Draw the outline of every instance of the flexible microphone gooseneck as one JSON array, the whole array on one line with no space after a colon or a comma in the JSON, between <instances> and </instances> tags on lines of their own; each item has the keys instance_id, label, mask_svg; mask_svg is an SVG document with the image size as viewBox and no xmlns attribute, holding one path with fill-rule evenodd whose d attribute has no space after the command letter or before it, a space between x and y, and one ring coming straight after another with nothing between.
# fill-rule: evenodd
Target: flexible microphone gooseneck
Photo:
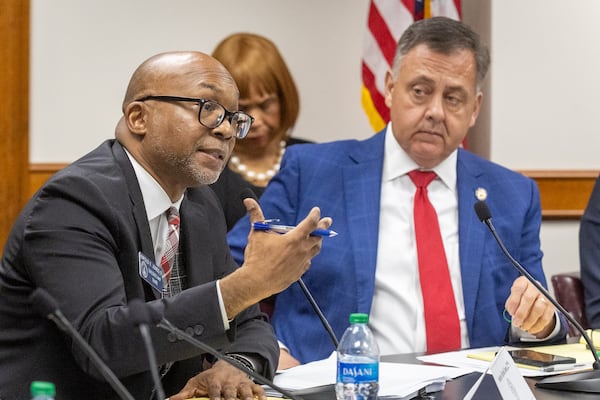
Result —
<instances>
[{"instance_id":1,"label":"flexible microphone gooseneck","mask_svg":"<svg viewBox=\"0 0 600 400\"><path fill-rule=\"evenodd\" d=\"M212 347L198 340L184 331L179 329L166 319L162 317L156 326L169 332L176 335L178 338L183 340L206 353L210 354L219 360L224 361L251 377L254 381L272 388L292 400L301 400L303 399L278 386L271 381L258 374L240 363L237 363Z\"/></svg>"},{"instance_id":2,"label":"flexible microphone gooseneck","mask_svg":"<svg viewBox=\"0 0 600 400\"><path fill-rule=\"evenodd\" d=\"M339 342L330 324L322 312L313 296L301 278L297 281L300 286L304 294L310 303L321 322L321 323L329 335L335 349L337 349Z\"/></svg>"},{"instance_id":3,"label":"flexible microphone gooseneck","mask_svg":"<svg viewBox=\"0 0 600 400\"><path fill-rule=\"evenodd\" d=\"M237 363L210 346L196 339L185 331L179 329L164 317L164 308L156 308L150 307L145 303L139 300L139 305L136 305L141 311L142 307L146 311L142 311L150 323L168 332L173 334L179 339L183 340L220 360L224 361L251 377L255 381L263 385L267 385L292 400L302 400L302 398L292 394L288 391L279 387L269 380L254 372L241 363ZM158 399L161 400L166 397L163 397Z\"/></svg>"},{"instance_id":4,"label":"flexible microphone gooseneck","mask_svg":"<svg viewBox=\"0 0 600 400\"><path fill-rule=\"evenodd\" d=\"M588 371L559 375L543 379L536 383L536 386L547 389L581 392L596 393L600 393L600 360L592 341L583 328L571 314L559 304L541 284L535 280L527 270L516 260L512 256L508 251L497 233L491 221L491 213L485 201L479 200L474 206L477 215L480 220L486 224L505 256L509 259L513 266L535 286L545 298L551 302L568 320L572 324L585 340L594 357L593 371Z\"/></svg>"},{"instance_id":5,"label":"flexible microphone gooseneck","mask_svg":"<svg viewBox=\"0 0 600 400\"><path fill-rule=\"evenodd\" d=\"M154 391L156 399L161 400L166 398L163 386L159 375L155 352L149 330L149 325L153 322L150 312L144 302L140 299L134 298L128 303L130 318L134 325L138 327L143 340L149 363L151 373L154 384Z\"/></svg>"},{"instance_id":6,"label":"flexible microphone gooseneck","mask_svg":"<svg viewBox=\"0 0 600 400\"><path fill-rule=\"evenodd\" d=\"M60 310L56 301L47 291L41 288L37 288L30 297L33 307L39 314L44 316L51 320L72 339L76 342L110 385L122 400L135 400L129 392L95 351L85 340L73 326Z\"/></svg>"},{"instance_id":7,"label":"flexible microphone gooseneck","mask_svg":"<svg viewBox=\"0 0 600 400\"><path fill-rule=\"evenodd\" d=\"M313 309L318 317L322 325L325 329L330 337L335 349L337 349L339 342L329 322L324 315L316 301L302 279L301 277L297 282L305 296L311 305ZM240 199L251 198L258 202L258 199L255 193L249 188L244 188L240 194Z\"/></svg>"}]
</instances>

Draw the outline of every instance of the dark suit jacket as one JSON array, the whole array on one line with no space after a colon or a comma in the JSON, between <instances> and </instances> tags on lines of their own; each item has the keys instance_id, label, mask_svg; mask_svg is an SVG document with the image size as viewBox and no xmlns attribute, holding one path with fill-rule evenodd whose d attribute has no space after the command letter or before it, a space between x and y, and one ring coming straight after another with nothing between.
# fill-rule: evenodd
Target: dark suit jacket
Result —
<instances>
[{"instance_id":1,"label":"dark suit jacket","mask_svg":"<svg viewBox=\"0 0 600 400\"><path fill-rule=\"evenodd\" d=\"M272 179L260 201L266 218L279 218L283 224L295 225L315 206L320 206L322 216L331 216L338 236L324 239L321 252L313 260L303 279L329 320L339 339L348 324L348 315L355 312L370 313L377 257L381 184L385 132L381 132L364 141L349 140L323 144L292 146L285 154L279 174ZM474 347L501 345L506 342L509 324L504 320L502 313L513 282L519 274L502 253L484 224L480 222L474 211L475 191L479 188L486 188L488 205L496 228L512 255L522 263L536 279L545 284L539 238L541 215L539 193L535 182L517 173L459 149L457 167L459 252L464 303L470 344ZM272 320L278 338L290 348L292 354L303 363L328 356L334 349L329 338L298 285L293 285L278 295ZM249 222L246 216L227 235L234 256L241 262L249 228ZM557 339L564 339L567 327L563 324L561 333ZM389 318L403 318L400 314Z\"/></svg>"},{"instance_id":2,"label":"dark suit jacket","mask_svg":"<svg viewBox=\"0 0 600 400\"><path fill-rule=\"evenodd\" d=\"M236 269L225 240L226 228L218 201L209 187L199 187L188 191L181 205L181 248L189 289L176 296L163 300L157 299L151 287L138 274L138 251L153 259L154 252L143 200L133 169L121 145L113 140L106 142L50 179L25 207L14 226L5 247L0 270L0 399L27 399L31 380L47 380L56 383L58 399L108 399L117 397L77 346L50 321L32 309L28 298L36 287L45 288L57 301L62 311L137 399L149 399L153 385L141 337L128 318L126 304L133 298L145 299L151 307L165 306L165 318L207 344L229 352L251 353L266 360L267 375L271 376L277 363L278 349L272 330L255 305L242 313L231 324L229 331L225 331L218 303L215 281ZM153 327L151 333L158 363L176 362L164 379L167 396L179 391L188 379L203 369L201 351Z\"/></svg>"},{"instance_id":3,"label":"dark suit jacket","mask_svg":"<svg viewBox=\"0 0 600 400\"><path fill-rule=\"evenodd\" d=\"M580 222L579 243L581 277L584 288L584 293L586 316L591 328L600 329L600 176L596 181L585 211Z\"/></svg>"}]
</instances>

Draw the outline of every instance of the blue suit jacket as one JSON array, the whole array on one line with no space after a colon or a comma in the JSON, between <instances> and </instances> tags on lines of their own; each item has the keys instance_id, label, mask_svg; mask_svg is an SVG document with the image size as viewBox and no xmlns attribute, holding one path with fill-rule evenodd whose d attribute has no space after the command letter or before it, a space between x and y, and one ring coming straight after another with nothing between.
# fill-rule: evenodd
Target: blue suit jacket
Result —
<instances>
[{"instance_id":1,"label":"blue suit jacket","mask_svg":"<svg viewBox=\"0 0 600 400\"><path fill-rule=\"evenodd\" d=\"M311 267L303 278L339 338L348 324L348 314L355 312L369 313L372 302L377 255L381 182L385 131L363 141L350 140L330 143L291 146L285 154L280 173L272 179L260 201L266 218L280 218L284 224L295 224L305 217L313 206L320 206L322 215L333 217L333 228L340 235L324 239L321 253L313 259ZM509 325L503 318L504 304L513 282L519 274L502 253L484 224L479 221L474 210L476 188L485 188L488 194L487 201L496 228L512 255L523 264L536 279L546 285L542 268L539 235L541 220L539 193L535 182L524 176L459 149L457 167L460 260L464 300L470 344L474 347L505 344ZM278 337L302 363L327 357L335 348L298 285L294 284L278 295L272 320ZM236 261L242 261L250 221L246 215L227 236ZM400 314L388 318L403 318Z\"/></svg>"}]
</instances>

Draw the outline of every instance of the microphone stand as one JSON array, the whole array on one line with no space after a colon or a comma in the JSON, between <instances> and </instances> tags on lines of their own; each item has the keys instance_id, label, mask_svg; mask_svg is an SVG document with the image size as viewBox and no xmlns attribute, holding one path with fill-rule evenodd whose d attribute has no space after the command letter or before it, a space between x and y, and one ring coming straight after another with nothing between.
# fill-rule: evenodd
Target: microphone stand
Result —
<instances>
[{"instance_id":1,"label":"microphone stand","mask_svg":"<svg viewBox=\"0 0 600 400\"><path fill-rule=\"evenodd\" d=\"M306 297L320 320L323 326L326 330L330 337L335 349L337 349L339 342L331 326L320 309L316 301L307 287L301 278L297 281Z\"/></svg>"},{"instance_id":2,"label":"microphone stand","mask_svg":"<svg viewBox=\"0 0 600 400\"><path fill-rule=\"evenodd\" d=\"M134 298L129 303L129 314L131 319L135 326L137 326L141 335L145 348L149 363L149 367L154 385L153 396L158 400L162 400L166 398L157 366L156 356L151 337L149 327L149 323L153 322L152 320L152 316L145 303L140 299Z\"/></svg>"},{"instance_id":3,"label":"microphone stand","mask_svg":"<svg viewBox=\"0 0 600 400\"><path fill-rule=\"evenodd\" d=\"M600 359L592 341L578 321L561 305L548 292L508 251L496 231L491 221L491 214L485 202L480 200L475 205L475 210L480 220L486 224L503 253L508 258L512 265L536 287L544 297L554 305L567 319L572 324L585 340L594 357L593 370L559 375L543 379L537 382L536 386L541 388L557 390L596 393L600 393Z\"/></svg>"},{"instance_id":4,"label":"microphone stand","mask_svg":"<svg viewBox=\"0 0 600 400\"><path fill-rule=\"evenodd\" d=\"M320 320L323 326L329 335L335 349L337 349L339 342L330 324L322 312L316 301L307 287L301 278L297 281L302 291ZM242 201L246 198L252 198L257 202L259 201L256 195L252 189L248 188L244 188L241 192L239 196Z\"/></svg>"},{"instance_id":5,"label":"microphone stand","mask_svg":"<svg viewBox=\"0 0 600 400\"><path fill-rule=\"evenodd\" d=\"M63 313L62 313L53 297L45 290L41 288L37 288L30 297L34 307L43 315L51 320L75 342L118 395L120 399L127 400L135 400L130 393L120 381L113 372L73 326Z\"/></svg>"},{"instance_id":6,"label":"microphone stand","mask_svg":"<svg viewBox=\"0 0 600 400\"><path fill-rule=\"evenodd\" d=\"M248 375L256 382L270 387L279 392L288 398L294 400L301 400L303 399L276 385L271 381L258 374L241 364L231 360L212 347L196 339L184 331L179 329L166 319L162 318L156 326L176 335L179 338L200 349L205 352L210 354L218 359L226 362Z\"/></svg>"}]
</instances>

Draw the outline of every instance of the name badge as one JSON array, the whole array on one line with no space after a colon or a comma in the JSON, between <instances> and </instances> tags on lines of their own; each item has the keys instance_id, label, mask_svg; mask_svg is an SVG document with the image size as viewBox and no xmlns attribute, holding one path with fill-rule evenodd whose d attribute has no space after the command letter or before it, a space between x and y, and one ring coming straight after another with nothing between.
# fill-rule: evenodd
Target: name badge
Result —
<instances>
[{"instance_id":1,"label":"name badge","mask_svg":"<svg viewBox=\"0 0 600 400\"><path fill-rule=\"evenodd\" d=\"M152 260L141 252L138 253L139 259L139 274L141 278L149 284L155 289L159 292L162 293L164 285L163 280L163 269L155 264Z\"/></svg>"}]
</instances>

